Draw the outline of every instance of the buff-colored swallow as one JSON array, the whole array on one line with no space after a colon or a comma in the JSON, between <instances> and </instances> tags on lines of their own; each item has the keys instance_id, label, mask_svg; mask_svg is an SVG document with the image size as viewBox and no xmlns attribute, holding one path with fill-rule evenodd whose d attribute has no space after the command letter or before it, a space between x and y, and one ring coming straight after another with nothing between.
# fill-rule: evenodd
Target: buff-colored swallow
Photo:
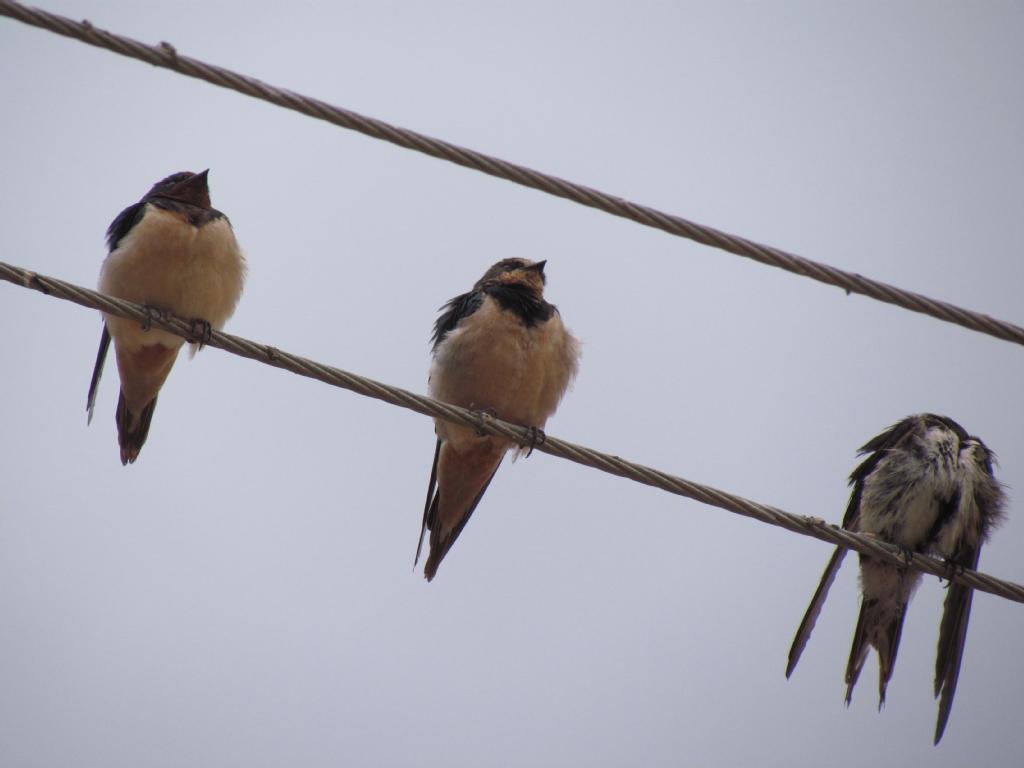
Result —
<instances>
[{"instance_id":1,"label":"buff-colored swallow","mask_svg":"<svg viewBox=\"0 0 1024 768\"><path fill-rule=\"evenodd\" d=\"M194 321L200 338L211 328L219 330L234 311L242 291L246 265L227 216L211 207L206 172L178 172L155 184L141 200L118 214L107 231L109 253L103 264L99 284L100 292L144 305L156 312L166 312ZM147 437L160 389L167 377L185 340L162 330L144 328L139 322L104 313L104 325L86 406L91 421L98 385L111 339L114 344L121 385L116 417L122 465L135 462Z\"/></svg>"},{"instance_id":2,"label":"buff-colored swallow","mask_svg":"<svg viewBox=\"0 0 1024 768\"><path fill-rule=\"evenodd\" d=\"M503 420L540 430L555 410L577 371L580 344L564 326L557 308L544 300L545 263L512 258L494 264L470 291L449 301L435 325L429 387L432 397L469 409L484 412ZM472 428L435 420L437 438L417 556L417 563L425 534L429 531L429 553L423 573L429 581L435 576L439 566L477 506L507 451L516 444L495 436L480 434Z\"/></svg>"}]
</instances>

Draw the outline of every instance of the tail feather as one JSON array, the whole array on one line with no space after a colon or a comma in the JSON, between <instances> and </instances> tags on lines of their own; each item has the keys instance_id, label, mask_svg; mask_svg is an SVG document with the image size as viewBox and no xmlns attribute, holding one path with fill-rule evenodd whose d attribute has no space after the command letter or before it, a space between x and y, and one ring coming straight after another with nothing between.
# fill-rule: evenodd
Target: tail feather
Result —
<instances>
[{"instance_id":1,"label":"tail feather","mask_svg":"<svg viewBox=\"0 0 1024 768\"><path fill-rule=\"evenodd\" d=\"M895 621L889 623L885 629L884 640L876 646L878 650L880 670L879 675L879 710L884 706L887 685L892 675L895 665L906 612L906 602L899 607Z\"/></svg>"},{"instance_id":2,"label":"tail feather","mask_svg":"<svg viewBox=\"0 0 1024 768\"><path fill-rule=\"evenodd\" d=\"M102 374L111 339L106 324L104 323L99 346L87 398L87 424L91 424L99 384Z\"/></svg>"},{"instance_id":3,"label":"tail feather","mask_svg":"<svg viewBox=\"0 0 1024 768\"><path fill-rule=\"evenodd\" d=\"M430 550L424 569L424 574L428 582L432 580L436 574L440 564L459 536L489 486L501 462L500 460L485 483L455 527L446 532L437 523L436 518L440 503L440 492L435 493L430 509L431 513L431 519L428 525L430 532Z\"/></svg>"},{"instance_id":4,"label":"tail feather","mask_svg":"<svg viewBox=\"0 0 1024 768\"><path fill-rule=\"evenodd\" d=\"M438 462L441 448L441 440L437 439L428 487L421 530L414 560L414 569L417 564L421 554L424 538L430 522L437 515L438 496L435 492L437 481Z\"/></svg>"},{"instance_id":5,"label":"tail feather","mask_svg":"<svg viewBox=\"0 0 1024 768\"><path fill-rule=\"evenodd\" d=\"M950 714L958 680L972 599L973 590L955 583L949 589L940 628L940 636L936 663L935 696L941 696L934 740L935 745L941 740Z\"/></svg>"},{"instance_id":6,"label":"tail feather","mask_svg":"<svg viewBox=\"0 0 1024 768\"><path fill-rule=\"evenodd\" d=\"M949 586L941 621L936 660L934 691L936 697L941 695L934 739L934 744L938 744L942 737L950 715L960 670L973 596L973 590L953 581ZM973 569L977 568L981 548L979 544L963 553L960 562Z\"/></svg>"},{"instance_id":7,"label":"tail feather","mask_svg":"<svg viewBox=\"0 0 1024 768\"><path fill-rule=\"evenodd\" d=\"M838 546L833 553L825 569L815 593L808 607L804 617L796 633L790 649L786 673L788 679L794 670L807 643L826 599L831 586L848 550Z\"/></svg>"},{"instance_id":8,"label":"tail feather","mask_svg":"<svg viewBox=\"0 0 1024 768\"><path fill-rule=\"evenodd\" d=\"M845 702L848 707L851 703L853 690L858 680L864 662L866 658L869 647L866 631L866 600L862 602L854 635L845 676L847 687Z\"/></svg>"},{"instance_id":9,"label":"tail feather","mask_svg":"<svg viewBox=\"0 0 1024 768\"><path fill-rule=\"evenodd\" d=\"M906 611L906 601L895 605L872 598L864 598L862 602L846 672L847 691L845 701L848 706L852 699L852 693L860 674L870 647L874 647L877 651L879 667L879 710L884 706L887 686L894 669Z\"/></svg>"},{"instance_id":10,"label":"tail feather","mask_svg":"<svg viewBox=\"0 0 1024 768\"><path fill-rule=\"evenodd\" d=\"M116 414L121 461L123 465L135 462L147 438L157 400L156 395L137 416L129 410L122 390L119 397Z\"/></svg>"}]
</instances>

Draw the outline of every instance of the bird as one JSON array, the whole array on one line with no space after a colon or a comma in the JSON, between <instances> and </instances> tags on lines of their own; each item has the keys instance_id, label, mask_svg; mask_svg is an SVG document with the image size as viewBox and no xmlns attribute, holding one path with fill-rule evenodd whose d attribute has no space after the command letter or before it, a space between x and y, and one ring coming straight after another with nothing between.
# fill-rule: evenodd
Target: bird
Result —
<instances>
[{"instance_id":1,"label":"bird","mask_svg":"<svg viewBox=\"0 0 1024 768\"><path fill-rule=\"evenodd\" d=\"M468 292L455 297L444 305L433 329L429 392L434 398L533 429L537 437L577 374L581 343L564 327L558 308L544 300L545 262L509 257L492 265ZM423 571L429 582L472 515L507 452L516 446L515 457L527 450L502 437L481 434L477 429L436 419L435 426L436 442L419 541L414 563L418 563L425 535L429 531L429 553Z\"/></svg>"},{"instance_id":2,"label":"bird","mask_svg":"<svg viewBox=\"0 0 1024 768\"><path fill-rule=\"evenodd\" d=\"M177 172L155 183L142 199L120 212L107 229L108 254L102 265L98 290L108 295L145 305L150 315L168 313L193 321L192 355L207 340L210 329L220 329L237 307L245 279L246 263L227 215L211 207L207 169L199 173ZM109 346L113 340L120 381L116 420L122 466L135 462L146 440L159 393L185 340L181 337L126 318L104 313L101 338L87 399L88 423L92 420L98 388Z\"/></svg>"},{"instance_id":3,"label":"bird","mask_svg":"<svg viewBox=\"0 0 1024 768\"><path fill-rule=\"evenodd\" d=\"M972 436L952 418L924 412L901 420L862 446L858 454L867 456L848 478L852 488L842 528L872 536L907 552L943 557L949 566L949 583L940 625L933 694L940 699L933 744L939 744L948 721L959 676L973 591L955 580L956 570L977 568L982 545L1005 515L1004 487L993 476L994 455L978 437ZM908 604L921 579L920 572L895 566L861 554L859 558L862 600L845 675L847 706L871 646L877 651L879 666L879 710L884 705L887 687L894 667ZM785 676L791 677L847 550L836 547L791 645Z\"/></svg>"}]
</instances>

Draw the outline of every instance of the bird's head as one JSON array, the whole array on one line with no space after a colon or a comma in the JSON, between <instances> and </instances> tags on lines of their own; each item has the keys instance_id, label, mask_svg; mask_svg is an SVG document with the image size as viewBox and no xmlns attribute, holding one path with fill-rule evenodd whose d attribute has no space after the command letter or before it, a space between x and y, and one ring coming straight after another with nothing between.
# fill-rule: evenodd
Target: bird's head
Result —
<instances>
[{"instance_id":1,"label":"bird's head","mask_svg":"<svg viewBox=\"0 0 1024 768\"><path fill-rule=\"evenodd\" d=\"M207 178L210 169L198 173L186 172L175 173L156 183L146 196L147 198L156 197L161 197L205 208L211 208L211 203Z\"/></svg>"},{"instance_id":2,"label":"bird's head","mask_svg":"<svg viewBox=\"0 0 1024 768\"><path fill-rule=\"evenodd\" d=\"M538 295L542 295L547 280L543 271L547 260L536 262L520 258L509 258L498 262L491 267L477 283L477 288L497 284L525 286Z\"/></svg>"}]
</instances>

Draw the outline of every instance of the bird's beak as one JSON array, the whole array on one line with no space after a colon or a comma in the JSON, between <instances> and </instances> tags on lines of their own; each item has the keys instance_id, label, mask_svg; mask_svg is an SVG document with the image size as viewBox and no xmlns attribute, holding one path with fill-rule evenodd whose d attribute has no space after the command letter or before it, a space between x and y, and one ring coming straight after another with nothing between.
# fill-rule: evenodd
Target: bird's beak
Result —
<instances>
[{"instance_id":1,"label":"bird's beak","mask_svg":"<svg viewBox=\"0 0 1024 768\"><path fill-rule=\"evenodd\" d=\"M525 268L528 270L537 272L543 275L544 273L544 269L546 264L546 260L542 260L531 265Z\"/></svg>"}]
</instances>

